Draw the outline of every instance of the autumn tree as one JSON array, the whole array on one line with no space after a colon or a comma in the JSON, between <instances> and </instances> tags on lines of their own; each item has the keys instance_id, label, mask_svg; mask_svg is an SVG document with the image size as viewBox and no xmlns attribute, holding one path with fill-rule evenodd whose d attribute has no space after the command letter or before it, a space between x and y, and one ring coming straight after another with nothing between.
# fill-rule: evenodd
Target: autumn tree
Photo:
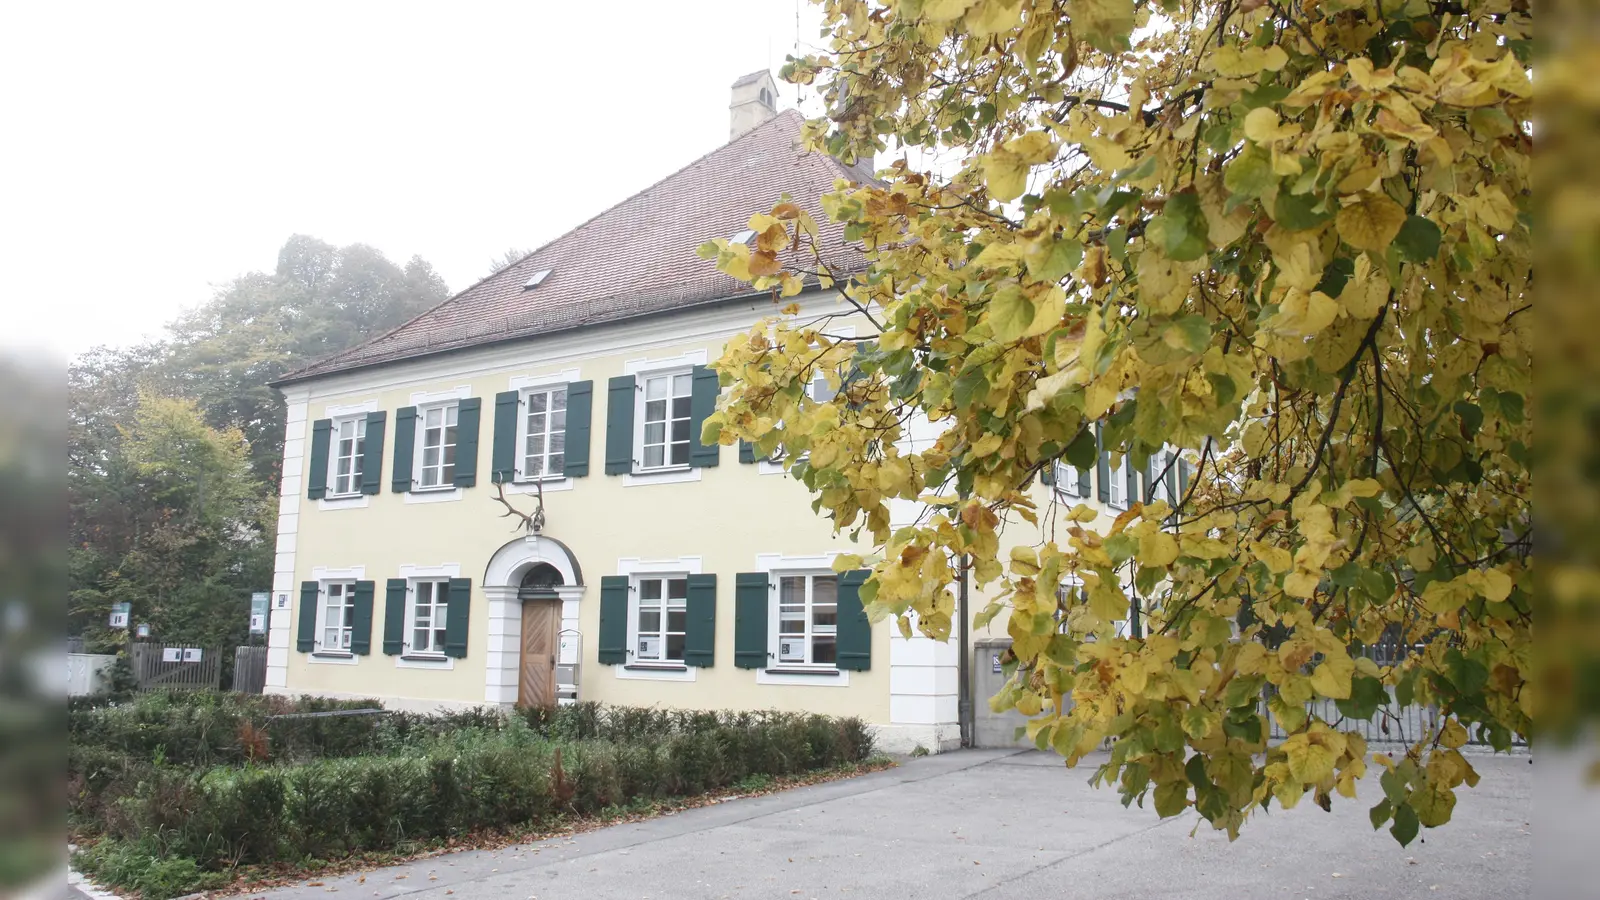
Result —
<instances>
[{"instance_id":1,"label":"autumn tree","mask_svg":"<svg viewBox=\"0 0 1600 900\"><path fill-rule=\"evenodd\" d=\"M784 77L819 92L831 113L805 127L807 146L851 161L881 153L893 161L873 184L839 184L821 205L868 254L864 272L829 271L812 216L789 201L753 218L754 247L715 240L702 249L723 271L788 297L814 285L837 290L879 333L860 344L779 315L731 344L716 366L729 390L706 435L779 452L836 526L873 545L868 585L869 614L942 639L951 633L958 561L967 560L986 607L974 612L1013 639L1009 684L991 703L1029 715L1027 735L1075 763L1113 737L1114 749L1094 777L1167 817L1191 808L1233 837L1254 810L1350 797L1369 766L1383 767L1371 821L1403 843L1449 820L1457 789L1478 779L1459 748L1474 735L1498 749L1530 736L1539 697L1530 681L1530 6L1523 0L1162 0L900 0L825 0L825 51L789 61ZM1098 444L1140 470L1162 447L1175 447L1187 482L1170 503L1145 493L1113 520L1038 487L1059 462L1094 465ZM1372 753L1353 725L1392 707L1436 707L1438 719L1399 752ZM896 498L927 504L917 524L892 530L887 503ZM916 451L904 442L906 423L922 418L941 435ZM819 369L842 389L823 403L803 390ZM1288 737L1269 742L1262 698ZM1069 574L1086 590L1057 590Z\"/></svg>"}]
</instances>

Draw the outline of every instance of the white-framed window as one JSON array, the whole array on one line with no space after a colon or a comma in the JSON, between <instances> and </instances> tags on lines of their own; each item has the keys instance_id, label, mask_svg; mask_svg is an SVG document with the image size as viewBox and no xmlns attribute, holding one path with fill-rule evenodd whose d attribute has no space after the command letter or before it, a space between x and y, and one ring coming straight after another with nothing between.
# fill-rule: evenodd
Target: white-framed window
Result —
<instances>
[{"instance_id":1,"label":"white-framed window","mask_svg":"<svg viewBox=\"0 0 1600 900\"><path fill-rule=\"evenodd\" d=\"M778 668L835 668L837 664L838 585L836 573L778 573L774 582L777 595L776 633L770 641Z\"/></svg>"},{"instance_id":2,"label":"white-framed window","mask_svg":"<svg viewBox=\"0 0 1600 900\"><path fill-rule=\"evenodd\" d=\"M352 496L361 492L366 419L364 415L338 419L333 422L332 433L332 450L329 461L329 475L327 482L330 487L329 496Z\"/></svg>"},{"instance_id":3,"label":"white-framed window","mask_svg":"<svg viewBox=\"0 0 1600 900\"><path fill-rule=\"evenodd\" d=\"M355 609L353 601L355 585L353 581L323 581L320 597L319 623L317 652L346 653L350 651Z\"/></svg>"},{"instance_id":4,"label":"white-framed window","mask_svg":"<svg viewBox=\"0 0 1600 900\"><path fill-rule=\"evenodd\" d=\"M633 582L633 614L630 619L632 633L630 642L631 662L647 664L682 664L685 656L687 576L683 574L653 574L636 576Z\"/></svg>"},{"instance_id":5,"label":"white-framed window","mask_svg":"<svg viewBox=\"0 0 1600 900\"><path fill-rule=\"evenodd\" d=\"M1176 480L1177 453L1169 448L1164 448L1152 454L1149 468L1151 483L1149 490L1152 501L1161 500L1176 506L1177 500L1169 491L1168 466L1172 466L1170 476L1174 485Z\"/></svg>"},{"instance_id":6,"label":"white-framed window","mask_svg":"<svg viewBox=\"0 0 1600 900\"><path fill-rule=\"evenodd\" d=\"M417 461L416 483L419 489L453 488L458 414L459 407L457 401L429 406L419 409L417 419Z\"/></svg>"},{"instance_id":7,"label":"white-framed window","mask_svg":"<svg viewBox=\"0 0 1600 900\"><path fill-rule=\"evenodd\" d=\"M520 456L518 462L517 479L529 481L564 477L567 388L565 384L531 388L523 390L519 438Z\"/></svg>"},{"instance_id":8,"label":"white-framed window","mask_svg":"<svg viewBox=\"0 0 1600 900\"><path fill-rule=\"evenodd\" d=\"M1086 492L1080 491L1080 470L1075 466L1062 462L1056 462L1054 476L1056 488L1062 493L1070 496L1084 499Z\"/></svg>"},{"instance_id":9,"label":"white-framed window","mask_svg":"<svg viewBox=\"0 0 1600 900\"><path fill-rule=\"evenodd\" d=\"M1109 505L1121 509L1128 508L1127 485L1128 460L1125 455L1118 465L1109 467L1107 494Z\"/></svg>"},{"instance_id":10,"label":"white-framed window","mask_svg":"<svg viewBox=\"0 0 1600 900\"><path fill-rule=\"evenodd\" d=\"M449 583L447 579L415 579L410 584L407 614L407 654L443 656L447 618Z\"/></svg>"},{"instance_id":11,"label":"white-framed window","mask_svg":"<svg viewBox=\"0 0 1600 900\"><path fill-rule=\"evenodd\" d=\"M639 471L647 471L688 467L690 462L692 373L689 369L639 375L638 380L639 396L637 446Z\"/></svg>"},{"instance_id":12,"label":"white-framed window","mask_svg":"<svg viewBox=\"0 0 1600 900\"><path fill-rule=\"evenodd\" d=\"M1063 576L1056 593L1059 606L1055 614L1058 623L1057 630L1065 634L1068 630L1068 614L1073 607L1086 601L1086 591L1081 577L1070 573Z\"/></svg>"}]
</instances>

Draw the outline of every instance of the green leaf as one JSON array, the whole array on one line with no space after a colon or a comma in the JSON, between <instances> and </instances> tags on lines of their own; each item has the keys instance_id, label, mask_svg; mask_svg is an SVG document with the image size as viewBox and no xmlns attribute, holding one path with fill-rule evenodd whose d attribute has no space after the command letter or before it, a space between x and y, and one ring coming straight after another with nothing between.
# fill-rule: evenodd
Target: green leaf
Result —
<instances>
[{"instance_id":1,"label":"green leaf","mask_svg":"<svg viewBox=\"0 0 1600 900\"><path fill-rule=\"evenodd\" d=\"M1210 321L1199 315L1190 315L1172 321L1165 330L1164 339L1169 345L1196 354L1203 353L1210 344L1212 335Z\"/></svg>"},{"instance_id":2,"label":"green leaf","mask_svg":"<svg viewBox=\"0 0 1600 900\"><path fill-rule=\"evenodd\" d=\"M1376 710L1387 703L1389 699L1387 691L1379 679L1365 675L1357 674L1351 681L1351 694L1349 698L1336 700L1336 705L1342 716L1359 720L1370 720Z\"/></svg>"},{"instance_id":3,"label":"green leaf","mask_svg":"<svg viewBox=\"0 0 1600 900\"><path fill-rule=\"evenodd\" d=\"M1035 310L1034 306L1023 294L1020 287L1014 283L1002 286L991 301L987 318L996 340L1005 343L1013 342L1026 334L1033 321Z\"/></svg>"},{"instance_id":4,"label":"green leaf","mask_svg":"<svg viewBox=\"0 0 1600 900\"><path fill-rule=\"evenodd\" d=\"M1154 803L1156 811L1162 819L1181 814L1188 806L1188 784L1183 781L1172 781L1157 785L1154 794Z\"/></svg>"},{"instance_id":5,"label":"green leaf","mask_svg":"<svg viewBox=\"0 0 1600 900\"><path fill-rule=\"evenodd\" d=\"M1463 436L1470 439L1480 430L1483 420L1483 411L1481 407L1465 400L1455 402L1453 409L1461 420Z\"/></svg>"},{"instance_id":6,"label":"green leaf","mask_svg":"<svg viewBox=\"0 0 1600 900\"><path fill-rule=\"evenodd\" d=\"M1330 297L1338 298L1343 291L1349 279L1354 274L1354 260L1340 256L1330 261L1323 271L1322 278L1314 289Z\"/></svg>"},{"instance_id":7,"label":"green leaf","mask_svg":"<svg viewBox=\"0 0 1600 900\"><path fill-rule=\"evenodd\" d=\"M1104 543L1104 548L1114 563L1119 564L1131 558L1138 550L1138 539L1129 534L1121 533L1107 539Z\"/></svg>"},{"instance_id":8,"label":"green leaf","mask_svg":"<svg viewBox=\"0 0 1600 900\"><path fill-rule=\"evenodd\" d=\"M1394 823L1391 827L1390 834L1403 846L1407 846L1416 836L1419 830L1420 822L1416 813L1409 804L1401 804L1394 811Z\"/></svg>"},{"instance_id":9,"label":"green leaf","mask_svg":"<svg viewBox=\"0 0 1600 900\"><path fill-rule=\"evenodd\" d=\"M1293 231L1301 231L1315 228L1332 218L1331 212L1316 209L1322 199L1312 194L1295 195L1280 191L1274 209L1273 218L1286 229Z\"/></svg>"},{"instance_id":10,"label":"green leaf","mask_svg":"<svg viewBox=\"0 0 1600 900\"><path fill-rule=\"evenodd\" d=\"M1375 831L1391 818L1393 814L1393 805L1386 797L1369 810L1369 818Z\"/></svg>"},{"instance_id":11,"label":"green leaf","mask_svg":"<svg viewBox=\"0 0 1600 900\"><path fill-rule=\"evenodd\" d=\"M1026 262L1029 272L1034 278L1042 282L1055 283L1078 268L1084 258L1084 248L1080 242L1071 240L1052 240L1042 252L1028 255Z\"/></svg>"},{"instance_id":12,"label":"green leaf","mask_svg":"<svg viewBox=\"0 0 1600 900\"><path fill-rule=\"evenodd\" d=\"M1092 467L1096 464L1098 456L1097 443L1092 429L1085 427L1067 447L1064 456L1068 463L1080 469L1086 469Z\"/></svg>"},{"instance_id":13,"label":"green leaf","mask_svg":"<svg viewBox=\"0 0 1600 900\"><path fill-rule=\"evenodd\" d=\"M1158 235L1166 256L1176 261L1192 261L1204 255L1207 249L1206 235L1207 231L1206 221L1200 206L1198 195L1192 192L1180 192L1169 197L1161 215L1151 223L1151 235Z\"/></svg>"},{"instance_id":14,"label":"green leaf","mask_svg":"<svg viewBox=\"0 0 1600 900\"><path fill-rule=\"evenodd\" d=\"M1224 176L1224 184L1231 194L1247 197L1258 197L1272 185L1276 179L1269 160L1262 154L1252 148L1244 152L1229 165Z\"/></svg>"},{"instance_id":15,"label":"green leaf","mask_svg":"<svg viewBox=\"0 0 1600 900\"><path fill-rule=\"evenodd\" d=\"M1415 215L1410 215L1402 226L1394 241L1395 246L1403 259L1412 262L1425 262L1434 259L1439 251L1442 234L1438 226L1428 219Z\"/></svg>"}]
</instances>

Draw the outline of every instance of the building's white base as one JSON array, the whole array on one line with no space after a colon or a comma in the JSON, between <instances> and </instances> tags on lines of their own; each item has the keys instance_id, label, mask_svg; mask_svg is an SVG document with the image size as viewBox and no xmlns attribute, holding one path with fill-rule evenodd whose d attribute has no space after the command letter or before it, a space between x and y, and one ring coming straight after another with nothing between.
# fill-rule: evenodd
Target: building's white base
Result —
<instances>
[{"instance_id":1,"label":"building's white base","mask_svg":"<svg viewBox=\"0 0 1600 900\"><path fill-rule=\"evenodd\" d=\"M884 753L901 755L915 753L919 747L929 753L937 753L960 749L960 733L958 724L953 723L931 725L917 724L872 725L877 750Z\"/></svg>"}]
</instances>

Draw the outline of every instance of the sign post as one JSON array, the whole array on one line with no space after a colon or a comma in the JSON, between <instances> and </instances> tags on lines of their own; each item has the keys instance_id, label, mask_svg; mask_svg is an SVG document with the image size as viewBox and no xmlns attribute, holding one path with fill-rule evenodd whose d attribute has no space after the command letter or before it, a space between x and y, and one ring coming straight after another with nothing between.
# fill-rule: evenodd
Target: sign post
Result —
<instances>
[{"instance_id":1,"label":"sign post","mask_svg":"<svg viewBox=\"0 0 1600 900\"><path fill-rule=\"evenodd\" d=\"M251 594L251 608L249 634L254 635L263 635L267 633L268 625L270 594L266 592L256 592Z\"/></svg>"}]
</instances>

